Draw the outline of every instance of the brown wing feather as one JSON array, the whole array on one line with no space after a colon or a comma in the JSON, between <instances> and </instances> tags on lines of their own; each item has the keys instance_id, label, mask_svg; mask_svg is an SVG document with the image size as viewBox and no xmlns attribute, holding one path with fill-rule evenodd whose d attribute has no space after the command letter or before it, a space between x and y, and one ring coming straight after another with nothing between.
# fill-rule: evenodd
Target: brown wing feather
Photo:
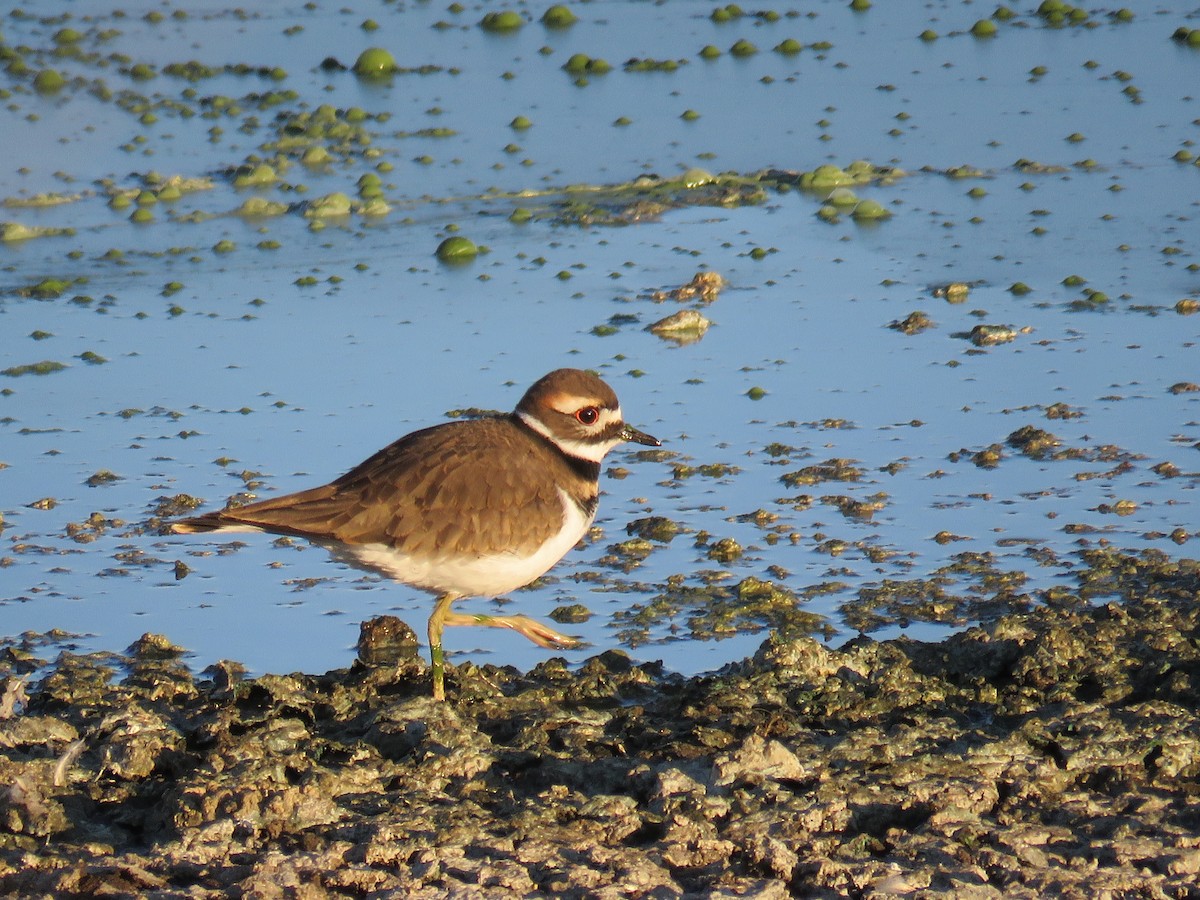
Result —
<instances>
[{"instance_id":1,"label":"brown wing feather","mask_svg":"<svg viewBox=\"0 0 1200 900\"><path fill-rule=\"evenodd\" d=\"M186 520L178 524L193 531L242 524L317 540L335 540L350 544L385 543L409 553L429 552L435 544L440 551L484 553L531 550L556 533L561 522L562 503L554 480L555 467L564 465L536 436L502 418L447 423L412 433L394 442L328 485ZM504 466L495 461L506 457L521 459L531 465Z\"/></svg>"}]
</instances>

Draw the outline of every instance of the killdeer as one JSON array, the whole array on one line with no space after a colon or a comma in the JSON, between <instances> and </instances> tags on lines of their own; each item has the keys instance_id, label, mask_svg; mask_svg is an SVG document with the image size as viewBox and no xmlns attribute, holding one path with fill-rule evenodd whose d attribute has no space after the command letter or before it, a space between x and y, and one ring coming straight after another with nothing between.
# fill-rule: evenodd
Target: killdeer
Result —
<instances>
[{"instance_id":1,"label":"killdeer","mask_svg":"<svg viewBox=\"0 0 1200 900\"><path fill-rule=\"evenodd\" d=\"M598 377L577 369L560 369L547 374L530 387L511 414L443 423L403 436L327 485L173 522L174 533L258 531L302 537L329 548L337 557L437 595L428 626L434 699L444 700L443 626L480 625L513 629L543 648L570 648L576 640L528 617L453 613L453 601L470 596L497 597L527 584L548 571L584 536L594 519L598 503L600 462L610 450L625 441L660 447L661 441L624 423L616 393Z\"/></svg>"}]
</instances>

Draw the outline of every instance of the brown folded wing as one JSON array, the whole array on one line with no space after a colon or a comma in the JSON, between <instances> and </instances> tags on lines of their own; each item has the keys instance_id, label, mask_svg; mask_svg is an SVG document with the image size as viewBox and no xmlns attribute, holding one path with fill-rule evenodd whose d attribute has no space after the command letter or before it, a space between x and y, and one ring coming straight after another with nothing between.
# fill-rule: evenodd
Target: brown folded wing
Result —
<instances>
[{"instance_id":1,"label":"brown folded wing","mask_svg":"<svg viewBox=\"0 0 1200 900\"><path fill-rule=\"evenodd\" d=\"M564 464L537 438L508 419L496 418L447 423L412 433L379 451L331 484L183 521L179 530L206 530L234 525L254 525L270 532L355 544L384 543L407 553L442 552L487 554L504 552L531 553L560 529L563 506L553 473ZM496 465L497 458L519 460L521 465Z\"/></svg>"}]
</instances>

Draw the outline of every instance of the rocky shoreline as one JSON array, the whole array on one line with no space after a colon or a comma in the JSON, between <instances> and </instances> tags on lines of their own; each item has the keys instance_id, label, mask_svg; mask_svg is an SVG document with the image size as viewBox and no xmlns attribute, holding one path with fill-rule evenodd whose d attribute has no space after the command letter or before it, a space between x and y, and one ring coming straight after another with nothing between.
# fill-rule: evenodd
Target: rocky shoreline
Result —
<instances>
[{"instance_id":1,"label":"rocky shoreline","mask_svg":"<svg viewBox=\"0 0 1200 900\"><path fill-rule=\"evenodd\" d=\"M607 652L572 672L554 659L529 672L462 664L449 670L447 704L430 700L427 672L420 661L242 680L233 664L193 675L167 641L146 637L122 659L65 655L35 681L20 678L38 663L33 637L7 642L0 668L6 679L0 716L0 892L7 896L272 897L386 896L451 897L1005 896L1200 897L1200 564L1112 553L1100 601L1039 607L933 644L858 639L835 651L810 639L768 640L753 658L712 675L685 679Z\"/></svg>"}]
</instances>

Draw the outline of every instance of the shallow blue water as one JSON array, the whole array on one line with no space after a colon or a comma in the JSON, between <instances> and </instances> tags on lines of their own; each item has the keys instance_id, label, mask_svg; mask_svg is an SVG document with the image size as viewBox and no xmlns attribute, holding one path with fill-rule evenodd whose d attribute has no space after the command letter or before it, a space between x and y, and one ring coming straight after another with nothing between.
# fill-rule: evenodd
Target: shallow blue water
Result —
<instances>
[{"instance_id":1,"label":"shallow blue water","mask_svg":"<svg viewBox=\"0 0 1200 900\"><path fill-rule=\"evenodd\" d=\"M982 12L975 4L881 4L860 16L840 2L808 4L798 17L714 25L704 4L580 3L580 23L561 33L532 22L512 36L490 36L473 25L482 12L385 3L339 10L279 7L241 19L218 3L188 7L187 19L146 23L147 5L92 19L65 3L66 21L9 17L2 34L32 62L151 98L159 118L153 125L81 88L40 97L21 76L6 74L0 195L14 199L51 190L84 195L63 207L0 209L0 221L76 228L75 235L0 245L0 369L51 359L70 364L57 374L0 378L1 634L58 627L91 635L84 646L117 649L150 630L192 649L197 666L224 656L259 670L318 670L349 663L360 619L395 609L421 632L429 599L337 566L321 550L254 539L226 554L227 543L138 533L158 497L186 491L219 506L254 471L260 495L325 482L397 436L464 406L510 408L531 380L562 364L597 368L619 391L627 417L690 464L732 463L739 474L673 480L671 465L611 458L629 477L604 480L600 540L567 556L548 585L513 598L531 616L577 600L593 610L574 660L617 643L612 611L650 600L671 574L697 585L717 565L682 535L625 577L596 564L633 518L657 514L748 547L728 578L778 578L795 591L833 579L847 587L805 605L839 627L838 603L882 579L926 575L961 551L991 551L1031 575L1031 588L1070 583L1071 554L1086 542L1191 555L1166 536L1180 528L1195 540L1200 394L1170 388L1200 379L1200 318L1174 312L1177 300L1200 296L1195 237L1200 168L1171 158L1196 142L1198 55L1169 41L1190 10L1169 3L1128 23L1052 29L1025 15L986 42L963 33ZM818 199L795 191L748 208L685 208L627 228L513 224L505 217L518 200L478 196L627 181L645 172L799 170L862 158L910 173L891 184L856 189L894 212L874 227L817 220ZM271 189L237 191L220 172L260 152L274 114L331 104L392 116L367 125L376 155L312 172L295 163ZM228 214L254 193L287 202L353 187L381 159L389 215L346 218L315 232L298 212L256 222ZM702 267L722 273L730 284L706 314L715 324L700 342L677 348L642 330L670 309L645 295L685 283ZM992 471L948 456L997 443L1029 423L1084 451L1111 444L1131 458L1127 470L1101 478L1116 462L1029 460L1014 452ZM690 673L751 653L763 632L697 643L680 620L630 652ZM98 181L133 187L146 172L212 178L213 188L155 207L155 222L139 227L108 206ZM160 67L177 60L283 66L286 80L224 74L194 84L167 76L134 83L107 57L117 52ZM317 67L330 54L348 63L370 45L388 47L401 65L457 68L373 85ZM516 636L457 628L447 638L457 657L529 666L547 655ZM179 116L166 101L197 109L199 97L294 90L295 99L215 119ZM835 456L859 461L863 481L792 490L779 475ZM451 223L491 251L463 269L440 266L432 253ZM822 495L868 496L883 491L888 503L868 522L846 519ZM575 51L606 58L615 68L580 88L559 67ZM764 508L801 536L770 547L760 527L730 519ZM1011 325L1015 341L979 352L961 336L978 323ZM53 34L68 23L100 63L52 56ZM55 300L35 300L16 293L48 276L87 279ZM94 512L126 522L80 544L64 531ZM622 72L628 57L688 59L674 74ZM597 571L638 581L643 589L608 593L573 575ZM759 54L704 62L696 52L747 37ZM920 308L938 327L909 337L886 327ZM962 305L931 296L929 286L953 280L974 286ZM786 37L833 46L787 58L769 49ZM1055 551L1062 565L1034 568L1019 540ZM1071 309L1086 286L1110 299L1094 312ZM763 449L773 441L803 449L781 467ZM1061 401L1085 415L1048 421L1043 408ZM639 318L606 337L591 330L627 313ZM439 139L396 136L436 125L457 132ZM893 559L873 563L856 543L894 549ZM819 499L802 512L779 500L805 491ZM985 177L955 180L940 170L976 166ZM83 481L104 468L122 479L98 488ZM1062 169L1034 174L1013 167L1019 158ZM832 536L852 545L836 558L820 548ZM1121 499L1137 504L1126 517L1101 510ZM1166 480L1150 468L1164 461L1184 474ZM943 530L968 539L943 545L931 539ZM517 114L535 122L527 132L508 127ZM941 626L912 626L918 637L943 634ZM943 36L930 44L915 38L927 26ZM194 571L176 582L175 559Z\"/></svg>"}]
</instances>

